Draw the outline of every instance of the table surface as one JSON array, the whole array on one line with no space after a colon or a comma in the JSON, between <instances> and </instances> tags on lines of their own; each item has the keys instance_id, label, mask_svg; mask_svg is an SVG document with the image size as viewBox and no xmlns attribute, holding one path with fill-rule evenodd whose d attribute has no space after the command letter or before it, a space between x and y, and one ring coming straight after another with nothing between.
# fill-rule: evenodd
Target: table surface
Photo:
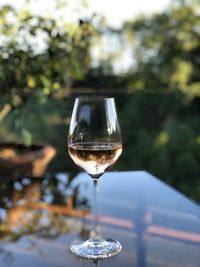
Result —
<instances>
[{"instance_id":1,"label":"table surface","mask_svg":"<svg viewBox=\"0 0 200 267\"><path fill-rule=\"evenodd\" d=\"M200 267L200 206L187 198L180 193L146 172L137 171L135 172L114 172L106 173L99 181L98 207L99 213L99 226L102 236L117 239L122 244L123 249L117 256L96 262L81 259L74 256L70 251L70 245L77 240L83 240L88 237L92 223L92 208L93 196L92 191L93 187L92 180L83 172L77 175L65 174L48 175L43 178L23 178L13 181L1 181L0 186L0 267L7 267L36 267L99 266L108 266L169 267L186 267Z\"/></svg>"}]
</instances>

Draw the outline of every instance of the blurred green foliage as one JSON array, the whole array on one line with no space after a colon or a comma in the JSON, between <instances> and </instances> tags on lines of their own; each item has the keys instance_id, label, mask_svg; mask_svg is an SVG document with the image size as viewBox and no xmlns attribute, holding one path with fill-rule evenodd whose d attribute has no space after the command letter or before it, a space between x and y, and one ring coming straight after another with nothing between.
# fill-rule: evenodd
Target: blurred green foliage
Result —
<instances>
[{"instance_id":1,"label":"blurred green foliage","mask_svg":"<svg viewBox=\"0 0 200 267\"><path fill-rule=\"evenodd\" d=\"M200 1L174 1L169 9L162 14L157 14L149 18L141 17L133 22L129 22L124 25L124 31L135 40L135 47L134 54L136 58L136 66L127 83L128 91L134 95L127 98L122 115L121 122L124 129L124 153L119 164L121 169L144 169L166 180L182 191L200 200L200 146L199 142L200 130L200 18L199 13Z\"/></svg>"},{"instance_id":2,"label":"blurred green foliage","mask_svg":"<svg viewBox=\"0 0 200 267\"><path fill-rule=\"evenodd\" d=\"M54 19L48 19L41 17L33 17L28 13L19 15L9 6L0 9L1 37L0 64L0 106L5 109L5 104L9 104L12 110L1 125L0 139L5 140L19 140L20 134L15 135L14 130L24 128L23 134L20 129L21 136L29 141L31 135L34 142L45 142L53 144L58 150L58 156L51 166L51 171L71 171L77 169L67 154L67 134L73 102L73 97L86 91L82 88L90 88L90 92L97 94L102 92L102 87L107 95L113 94L116 98L124 142L124 151L115 168L119 170L125 170L144 169L163 179L200 202L200 71L200 31L199 0L180 1L176 0L171 5L164 13L154 15L150 17L140 17L135 20L125 23L122 29L113 33L123 42L130 42L129 47L132 47L134 67L126 73L116 74L112 71L110 59L95 67L92 67L90 50L91 44L98 31L98 38L104 37L106 30L98 25L94 26L92 21L79 21L76 26L67 24L61 28ZM44 46L40 49L40 45L35 47L25 42L31 38L41 39L44 35ZM18 22L11 25L6 19L9 11L16 17Z\"/></svg>"},{"instance_id":3,"label":"blurred green foliage","mask_svg":"<svg viewBox=\"0 0 200 267\"><path fill-rule=\"evenodd\" d=\"M90 39L93 30L90 21L78 21L75 23L63 22L62 24L54 18L50 17L45 17L41 15L32 15L30 11L25 7L19 10L13 8L12 6L7 5L0 8L0 81L1 86L0 91L0 120L2 120L9 111L17 109L23 108L32 97L37 97L40 102L45 101L45 99L70 88L72 80L82 78L89 67L90 59L89 55ZM23 136L27 139L28 135L27 131L21 127Z\"/></svg>"},{"instance_id":4,"label":"blurred green foliage","mask_svg":"<svg viewBox=\"0 0 200 267\"><path fill-rule=\"evenodd\" d=\"M199 78L200 62L199 58L200 38L200 21L199 12L200 0L191 0L189 1L173 1L170 9L161 14L157 14L150 18L142 17L133 22L129 22L124 25L124 29L135 41L135 50L134 55L136 58L136 70L133 75L129 87L129 91L142 90L151 90L160 92L173 93L181 92L186 98L191 99L195 97L200 97L200 83Z\"/></svg>"}]
</instances>

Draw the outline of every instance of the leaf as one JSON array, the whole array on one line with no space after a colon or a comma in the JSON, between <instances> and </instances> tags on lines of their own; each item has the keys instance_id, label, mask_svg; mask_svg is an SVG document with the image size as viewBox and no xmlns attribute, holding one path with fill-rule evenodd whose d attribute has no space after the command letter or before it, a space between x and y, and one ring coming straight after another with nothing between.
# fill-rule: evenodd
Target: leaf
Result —
<instances>
[{"instance_id":1,"label":"leaf","mask_svg":"<svg viewBox=\"0 0 200 267\"><path fill-rule=\"evenodd\" d=\"M29 73L27 76L27 86L30 88L35 88L36 84L35 78L31 75Z\"/></svg>"},{"instance_id":2,"label":"leaf","mask_svg":"<svg viewBox=\"0 0 200 267\"><path fill-rule=\"evenodd\" d=\"M32 135L31 134L27 129L23 128L21 132L22 138L23 141L26 146L30 146L32 143Z\"/></svg>"}]
</instances>

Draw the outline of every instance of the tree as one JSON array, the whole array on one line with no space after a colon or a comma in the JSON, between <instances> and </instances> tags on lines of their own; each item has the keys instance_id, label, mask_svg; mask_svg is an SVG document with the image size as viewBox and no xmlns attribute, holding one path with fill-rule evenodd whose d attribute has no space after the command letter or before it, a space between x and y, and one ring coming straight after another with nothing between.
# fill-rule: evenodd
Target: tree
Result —
<instances>
[{"instance_id":1,"label":"tree","mask_svg":"<svg viewBox=\"0 0 200 267\"><path fill-rule=\"evenodd\" d=\"M93 28L90 20L84 21L77 19L77 23L70 23L65 22L61 25L55 18L45 17L41 15L33 16L29 9L16 10L11 6L7 5L0 8L0 37L1 41L0 46L0 82L1 86L0 93L0 120L2 120L9 111L14 109L18 109L24 105L34 95L40 100L53 95L58 92L60 92L69 87L74 79L82 79L90 64L90 57L89 53L90 43L90 38L93 32Z\"/></svg>"},{"instance_id":2,"label":"tree","mask_svg":"<svg viewBox=\"0 0 200 267\"><path fill-rule=\"evenodd\" d=\"M129 86L131 90L159 90L170 92L182 92L186 97L191 99L200 96L200 84L199 75L200 63L199 59L200 39L200 34L199 29L200 25L199 8L199 1L193 0L188 1L174 1L168 10L162 14L157 14L149 18L143 17L139 18L133 23L127 23L124 27L130 35L132 34L135 39L135 49L134 56L136 57L137 69L132 78L132 82Z\"/></svg>"},{"instance_id":3,"label":"tree","mask_svg":"<svg viewBox=\"0 0 200 267\"><path fill-rule=\"evenodd\" d=\"M135 45L133 52L136 62L135 67L130 76L130 80L127 86L129 92L133 94L133 97L128 96L123 113L121 117L122 127L124 130L124 151L121 162L120 168L139 169L144 169L166 180L181 190L199 200L200 185L199 180L200 168L198 163L200 159L200 126L199 122L200 110L200 79L199 75L200 63L199 57L200 45L200 32L199 1L194 1L176 1L167 11L162 14L157 14L150 17L140 17L136 21L127 23L123 28L135 39Z\"/></svg>"}]
</instances>

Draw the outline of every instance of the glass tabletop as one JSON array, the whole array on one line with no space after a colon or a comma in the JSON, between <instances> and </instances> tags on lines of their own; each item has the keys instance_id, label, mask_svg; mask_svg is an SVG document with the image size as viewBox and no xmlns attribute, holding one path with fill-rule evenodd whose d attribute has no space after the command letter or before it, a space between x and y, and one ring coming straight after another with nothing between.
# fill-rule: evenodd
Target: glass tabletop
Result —
<instances>
[{"instance_id":1,"label":"glass tabletop","mask_svg":"<svg viewBox=\"0 0 200 267\"><path fill-rule=\"evenodd\" d=\"M91 178L83 173L77 174L68 174L62 173L54 175L47 175L42 178L22 178L15 180L1 180L0 187L0 267L12 266L16 267L27 266L47 267L81 266L136 266L141 267L182 266L199 267L200 261L200 206L148 173L141 171L134 172L110 172L100 178L99 187L99 227L103 237L109 236L120 241L123 247L121 253L110 259L95 261L84 260L76 257L70 252L70 245L78 240L84 240L88 238L92 225L92 192L93 186Z\"/></svg>"}]
</instances>

